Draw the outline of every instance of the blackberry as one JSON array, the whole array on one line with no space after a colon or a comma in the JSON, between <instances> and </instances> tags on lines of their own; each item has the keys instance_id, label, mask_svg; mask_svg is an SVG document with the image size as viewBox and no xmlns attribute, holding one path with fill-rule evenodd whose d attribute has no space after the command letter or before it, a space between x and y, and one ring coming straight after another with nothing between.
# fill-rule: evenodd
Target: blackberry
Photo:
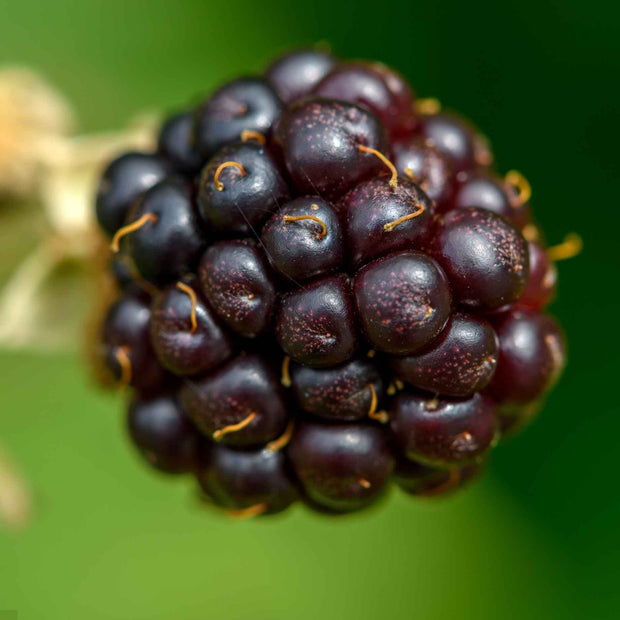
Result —
<instances>
[{"instance_id":1,"label":"blackberry","mask_svg":"<svg viewBox=\"0 0 620 620\"><path fill-rule=\"evenodd\" d=\"M286 108L276 125L274 137L296 192L300 194L319 194L331 200L337 198L360 182L375 176L384 170L381 159L374 156L376 152L385 152L388 144L383 126L370 111L362 107L337 100L316 98L295 101Z\"/></svg>"},{"instance_id":2,"label":"blackberry","mask_svg":"<svg viewBox=\"0 0 620 620\"><path fill-rule=\"evenodd\" d=\"M482 208L454 209L438 218L438 227L431 242L430 253L440 264L449 278L456 301L462 306L481 311L489 311L504 308L517 301L524 292L529 278L529 259L527 245L522 235L501 216Z\"/></svg>"},{"instance_id":3,"label":"blackberry","mask_svg":"<svg viewBox=\"0 0 620 620\"><path fill-rule=\"evenodd\" d=\"M289 198L289 190L274 160L261 143L253 140L246 143L238 142L221 149L208 161L202 173L199 186L198 205L204 220L216 233L228 236L255 234L257 228L284 202Z\"/></svg>"},{"instance_id":4,"label":"blackberry","mask_svg":"<svg viewBox=\"0 0 620 620\"><path fill-rule=\"evenodd\" d=\"M137 199L128 214L126 225L117 231L112 244L115 250L120 243L126 242L127 252L141 277L154 285L164 285L194 271L202 251L206 245L207 234L199 219L193 197L194 193L191 184L185 179L171 177L160 182L149 189Z\"/></svg>"},{"instance_id":5,"label":"blackberry","mask_svg":"<svg viewBox=\"0 0 620 620\"><path fill-rule=\"evenodd\" d=\"M102 230L111 237L123 226L132 203L143 192L167 177L171 171L171 166L167 161L153 154L131 152L122 155L110 163L102 177L97 194L95 207L97 220Z\"/></svg>"},{"instance_id":6,"label":"blackberry","mask_svg":"<svg viewBox=\"0 0 620 620\"><path fill-rule=\"evenodd\" d=\"M530 220L529 204L527 200L528 196L518 191L516 187L509 183L510 176L504 179L489 171L478 171L468 174L460 173L456 178L457 182L451 204L452 208L482 208L496 213L502 216L520 229L526 226Z\"/></svg>"},{"instance_id":7,"label":"blackberry","mask_svg":"<svg viewBox=\"0 0 620 620\"><path fill-rule=\"evenodd\" d=\"M360 324L370 344L381 351L398 355L405 355L415 352L439 335L449 319L452 299L448 281L441 267L428 255L418 252L400 252L371 262L359 270L355 277L355 296Z\"/></svg>"},{"instance_id":8,"label":"blackberry","mask_svg":"<svg viewBox=\"0 0 620 620\"><path fill-rule=\"evenodd\" d=\"M202 374L218 367L232 355L233 349L229 336L220 328L211 309L201 297L194 277L193 281L181 282L170 285L153 299L151 307L152 315L150 323L151 341L159 362L168 370L177 375L191 375Z\"/></svg>"},{"instance_id":9,"label":"blackberry","mask_svg":"<svg viewBox=\"0 0 620 620\"><path fill-rule=\"evenodd\" d=\"M438 212L446 211L450 206L455 187L456 177L451 162L446 155L419 136L414 136L410 138L397 141L392 144L393 162L399 174L408 178L420 186L428 198L430 198Z\"/></svg>"},{"instance_id":10,"label":"blackberry","mask_svg":"<svg viewBox=\"0 0 620 620\"><path fill-rule=\"evenodd\" d=\"M459 466L469 463L486 452L494 440L497 428L497 414L494 402L477 392L468 398L454 399L412 392L402 393L395 398L391 414L390 426L396 441L407 458L430 466L447 467Z\"/></svg>"},{"instance_id":11,"label":"blackberry","mask_svg":"<svg viewBox=\"0 0 620 620\"><path fill-rule=\"evenodd\" d=\"M152 466L164 472L176 474L196 471L199 461L200 447L203 442L201 435L184 414L177 399L172 396L161 396L147 400L137 398L131 402L128 413L127 424L130 437L140 453Z\"/></svg>"},{"instance_id":12,"label":"blackberry","mask_svg":"<svg viewBox=\"0 0 620 620\"><path fill-rule=\"evenodd\" d=\"M101 354L105 365L119 385L130 386L142 392L156 393L165 378L165 371L157 361L150 338L149 329L151 317L150 300L141 294L129 293L120 297L109 309L103 323L101 333Z\"/></svg>"},{"instance_id":13,"label":"blackberry","mask_svg":"<svg viewBox=\"0 0 620 620\"><path fill-rule=\"evenodd\" d=\"M264 226L261 237L264 248L272 266L283 279L283 284L291 283L295 285L301 281L328 274L342 267L345 252L342 226L338 210L317 195L298 198L282 206Z\"/></svg>"},{"instance_id":14,"label":"blackberry","mask_svg":"<svg viewBox=\"0 0 620 620\"><path fill-rule=\"evenodd\" d=\"M252 131L269 136L274 123L280 115L284 104L266 81L259 77L246 77L228 83L215 92L195 113L194 134L193 142L199 154L204 158L212 156L222 147L239 140L244 131Z\"/></svg>"},{"instance_id":15,"label":"blackberry","mask_svg":"<svg viewBox=\"0 0 620 620\"><path fill-rule=\"evenodd\" d=\"M354 270L374 259L400 250L420 249L428 238L434 213L434 204L418 185L407 179L400 179L392 184L382 177L361 183L349 192L340 202L340 209L344 223L349 248L349 261Z\"/></svg>"},{"instance_id":16,"label":"blackberry","mask_svg":"<svg viewBox=\"0 0 620 620\"><path fill-rule=\"evenodd\" d=\"M357 342L355 319L350 281L344 274L318 279L300 289L284 294L280 301L280 309L276 321L275 332L277 341L284 352L297 362L311 366L320 367L336 365L349 359L356 352Z\"/></svg>"},{"instance_id":17,"label":"blackberry","mask_svg":"<svg viewBox=\"0 0 620 620\"><path fill-rule=\"evenodd\" d=\"M287 104L310 94L312 90L335 66L337 61L330 52L315 48L317 49L302 49L282 56L275 60L266 70L265 75L268 82L283 102Z\"/></svg>"},{"instance_id":18,"label":"blackberry","mask_svg":"<svg viewBox=\"0 0 620 620\"><path fill-rule=\"evenodd\" d=\"M288 448L289 457L303 489L311 501L329 510L337 512L351 512L365 507L377 499L385 489L393 469L393 457L390 450L387 434L381 428L368 423L346 424L329 424L312 421L300 424L295 430Z\"/></svg>"},{"instance_id":19,"label":"blackberry","mask_svg":"<svg viewBox=\"0 0 620 620\"><path fill-rule=\"evenodd\" d=\"M433 393L450 396L465 396L481 390L489 383L495 372L498 359L498 338L490 323L482 317L478 317L461 312L454 312L445 328L428 346L411 356L393 357L392 368L399 378L415 387Z\"/></svg>"},{"instance_id":20,"label":"blackberry","mask_svg":"<svg viewBox=\"0 0 620 620\"><path fill-rule=\"evenodd\" d=\"M276 288L262 252L249 240L231 240L217 242L210 246L200 260L198 271L202 291L219 318L230 330L248 338L253 338L269 327L276 305Z\"/></svg>"},{"instance_id":21,"label":"blackberry","mask_svg":"<svg viewBox=\"0 0 620 620\"><path fill-rule=\"evenodd\" d=\"M284 431L287 421L287 411L283 392L276 375L268 363L258 355L248 355L242 354L212 373L199 377L186 380L180 390L181 401L187 413L204 433L215 441L237 446L257 446L274 440Z\"/></svg>"},{"instance_id":22,"label":"blackberry","mask_svg":"<svg viewBox=\"0 0 620 620\"><path fill-rule=\"evenodd\" d=\"M253 450L235 450L223 445L207 446L202 457L202 465L198 474L198 480L204 492L206 500L229 510L232 515L245 516L253 516L261 514L274 514L285 509L298 498L298 491L285 456L280 450L269 447L260 448Z\"/></svg>"},{"instance_id":23,"label":"blackberry","mask_svg":"<svg viewBox=\"0 0 620 620\"><path fill-rule=\"evenodd\" d=\"M391 138L396 138L411 135L416 124L416 119L413 108L415 95L407 81L394 70L379 63L358 62L344 62L333 68L313 89L313 94L326 98L346 101L360 105L372 111L382 123Z\"/></svg>"},{"instance_id":24,"label":"blackberry","mask_svg":"<svg viewBox=\"0 0 620 620\"><path fill-rule=\"evenodd\" d=\"M394 483L407 494L423 497L431 497L451 493L468 483L478 475L482 468L480 464L469 465L447 469L427 466L411 460L401 458L396 465L394 473Z\"/></svg>"},{"instance_id":25,"label":"blackberry","mask_svg":"<svg viewBox=\"0 0 620 620\"><path fill-rule=\"evenodd\" d=\"M201 168L202 159L195 146L193 136L194 116L189 110L172 116L162 124L158 140L158 152L177 172L190 176L198 173Z\"/></svg>"},{"instance_id":26,"label":"blackberry","mask_svg":"<svg viewBox=\"0 0 620 620\"><path fill-rule=\"evenodd\" d=\"M410 496L436 496L459 489L480 472L492 447L523 429L538 413L566 363L563 330L546 311L558 287L555 261L576 254L581 242L574 236L548 249L530 211L531 187L519 172L497 173L488 140L465 118L441 111L437 101L420 99L402 76L381 64L363 61L344 62L321 49L303 49L274 60L263 76L245 77L224 85L199 106L173 114L160 129L156 153L127 153L114 160L104 173L96 202L97 219L111 242L109 266L118 290L100 329L100 358L117 384L133 389L128 416L129 438L148 463L161 471L194 475L204 501L238 518L279 513L298 500L315 511L331 516L364 509L385 496L392 482Z\"/></svg>"}]
</instances>

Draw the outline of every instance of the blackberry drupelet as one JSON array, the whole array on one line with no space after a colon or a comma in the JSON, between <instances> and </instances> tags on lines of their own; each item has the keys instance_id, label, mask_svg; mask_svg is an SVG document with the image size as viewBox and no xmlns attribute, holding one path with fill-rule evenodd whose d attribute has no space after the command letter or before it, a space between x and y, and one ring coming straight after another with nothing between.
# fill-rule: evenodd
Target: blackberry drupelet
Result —
<instances>
[{"instance_id":1,"label":"blackberry drupelet","mask_svg":"<svg viewBox=\"0 0 620 620\"><path fill-rule=\"evenodd\" d=\"M436 100L420 100L401 74L376 62L343 62L325 50L303 49L276 59L262 76L246 77L225 84L195 109L185 109L163 122L156 153L125 153L111 163L103 175L96 203L97 220L112 244L108 263L119 291L100 329L100 358L119 385L134 390L128 413L128 433L140 454L158 470L195 476L205 501L239 518L279 513L297 501L328 516L362 510L385 495L392 482L410 496L441 496L461 487L480 472L492 447L521 430L536 416L565 365L565 343L561 327L544 311L558 288L555 260L573 255L580 245L575 236L549 250L531 216L529 183L517 172L498 174L487 139L465 118L442 111Z\"/></svg>"}]
</instances>

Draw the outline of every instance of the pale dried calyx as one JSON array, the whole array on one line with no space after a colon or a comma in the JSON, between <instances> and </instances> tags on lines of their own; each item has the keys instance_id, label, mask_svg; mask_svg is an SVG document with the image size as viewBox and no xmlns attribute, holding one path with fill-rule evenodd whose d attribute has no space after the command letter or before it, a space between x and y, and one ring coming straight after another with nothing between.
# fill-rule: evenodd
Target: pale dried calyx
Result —
<instances>
[{"instance_id":1,"label":"pale dried calyx","mask_svg":"<svg viewBox=\"0 0 620 620\"><path fill-rule=\"evenodd\" d=\"M22 68L0 68L0 198L24 199L36 203L44 213L46 227L37 246L14 270L0 291L0 348L55 349L69 347L74 335L71 330L76 318L67 312L67 329L57 329L44 320L24 320L25 315L32 317L44 307L43 290L59 267L69 260L91 265L96 257L98 235L91 208L99 177L104 166L119 151L131 149L153 149L158 114L140 116L124 130L87 135L71 135L74 113L69 102L40 76L31 70Z\"/></svg>"}]
</instances>

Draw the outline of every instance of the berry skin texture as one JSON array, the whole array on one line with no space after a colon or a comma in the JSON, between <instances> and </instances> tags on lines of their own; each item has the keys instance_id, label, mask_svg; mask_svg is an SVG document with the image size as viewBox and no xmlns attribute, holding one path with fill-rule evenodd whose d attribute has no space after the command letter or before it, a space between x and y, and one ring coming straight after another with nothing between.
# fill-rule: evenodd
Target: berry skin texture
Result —
<instances>
[{"instance_id":1,"label":"berry skin texture","mask_svg":"<svg viewBox=\"0 0 620 620\"><path fill-rule=\"evenodd\" d=\"M529 261L530 267L530 276L525 291L518 301L518 305L535 310L542 310L552 302L556 293L558 275L556 265L549 257L544 247L538 242L528 242Z\"/></svg>"},{"instance_id":2,"label":"berry skin texture","mask_svg":"<svg viewBox=\"0 0 620 620\"><path fill-rule=\"evenodd\" d=\"M179 173L193 176L199 171L202 165L202 159L195 149L193 141L193 129L194 121L193 114L189 112L183 112L170 117L166 120L161 129L158 140L158 153Z\"/></svg>"},{"instance_id":3,"label":"berry skin texture","mask_svg":"<svg viewBox=\"0 0 620 620\"><path fill-rule=\"evenodd\" d=\"M187 379L180 391L181 401L185 410L202 432L213 439L227 445L243 447L260 445L276 439L285 429L287 418L285 403L278 379L268 364L259 355L241 355L212 373L196 379Z\"/></svg>"},{"instance_id":4,"label":"berry skin texture","mask_svg":"<svg viewBox=\"0 0 620 620\"><path fill-rule=\"evenodd\" d=\"M494 378L489 387L489 393L500 403L527 403L540 397L553 387L561 374L566 362L566 351L564 335L560 327L552 317L525 309L514 309L494 318L494 325L499 337L500 347L498 365Z\"/></svg>"},{"instance_id":5,"label":"berry skin texture","mask_svg":"<svg viewBox=\"0 0 620 620\"><path fill-rule=\"evenodd\" d=\"M407 494L425 497L435 497L451 494L460 489L474 479L480 472L481 468L480 464L473 464L458 468L445 469L426 466L416 462L401 458L397 462L394 473L394 480L397 486Z\"/></svg>"},{"instance_id":6,"label":"berry skin texture","mask_svg":"<svg viewBox=\"0 0 620 620\"><path fill-rule=\"evenodd\" d=\"M156 392L164 380L165 374L154 353L149 336L149 325L151 314L148 302L143 295L126 295L117 300L109 309L102 327L102 351L106 365L120 385L126 384L145 392Z\"/></svg>"},{"instance_id":7,"label":"berry skin texture","mask_svg":"<svg viewBox=\"0 0 620 620\"><path fill-rule=\"evenodd\" d=\"M391 137L411 134L416 123L413 108L415 95L406 80L395 71L379 63L358 61L339 64L317 84L313 91L316 96L350 102L366 108L378 117Z\"/></svg>"},{"instance_id":8,"label":"berry skin texture","mask_svg":"<svg viewBox=\"0 0 620 620\"><path fill-rule=\"evenodd\" d=\"M460 489L481 472L492 448L523 430L537 416L565 366L566 346L560 325L545 313L557 290L556 261L576 255L582 243L577 234L549 249L532 208L537 196L522 173L495 169L490 142L468 119L446 111L434 97L418 100L414 88L395 70L372 61L342 60L319 47L295 50L273 60L258 76L236 78L217 89L201 104L184 107L161 123L154 153L128 152L112 161L103 175L94 208L110 249L99 264L108 266L105 291L115 295L101 323L93 361L101 383L129 391L128 430L137 450L156 470L188 474L199 488L203 502L235 519L277 514L296 502L332 518L379 504L393 483L410 497L439 497Z\"/></svg>"},{"instance_id":9,"label":"berry skin texture","mask_svg":"<svg viewBox=\"0 0 620 620\"><path fill-rule=\"evenodd\" d=\"M143 217L152 217L155 221L147 221L136 230L125 237L128 253L142 278L156 285L164 285L194 271L200 256L206 245L206 234L194 204L192 188L185 180L173 177L159 183L145 192L132 208L128 216L127 224L137 223Z\"/></svg>"},{"instance_id":10,"label":"berry skin texture","mask_svg":"<svg viewBox=\"0 0 620 620\"><path fill-rule=\"evenodd\" d=\"M297 99L307 96L313 88L336 64L336 59L328 52L317 49L302 49L276 59L267 69L265 74L268 82L283 102L288 104Z\"/></svg>"},{"instance_id":11,"label":"berry skin texture","mask_svg":"<svg viewBox=\"0 0 620 620\"><path fill-rule=\"evenodd\" d=\"M451 293L445 274L433 259L419 252L401 252L369 263L356 274L354 281L354 290L359 319L368 340L377 350L397 355L406 355L416 352L440 333L449 318L451 306Z\"/></svg>"},{"instance_id":12,"label":"berry skin texture","mask_svg":"<svg viewBox=\"0 0 620 620\"><path fill-rule=\"evenodd\" d=\"M422 188L426 195L435 203L437 211L442 212L447 210L454 190L455 176L449 158L434 147L430 146L420 137L413 137L406 140L397 142L392 145L393 162L400 175L408 177Z\"/></svg>"},{"instance_id":13,"label":"berry skin texture","mask_svg":"<svg viewBox=\"0 0 620 620\"><path fill-rule=\"evenodd\" d=\"M151 339L158 359L164 368L177 375L191 375L202 374L214 369L232 356L233 350L229 337L219 326L211 310L206 304L200 293L195 281L187 283L172 284L153 299L150 329ZM192 295L196 297L196 302L192 299Z\"/></svg>"},{"instance_id":14,"label":"berry skin texture","mask_svg":"<svg viewBox=\"0 0 620 620\"><path fill-rule=\"evenodd\" d=\"M301 289L288 293L282 299L276 322L276 337L281 348L296 362L313 367L321 367L339 364L351 358L357 347L357 342L352 295L350 284L346 276L341 274L315 281Z\"/></svg>"},{"instance_id":15,"label":"berry skin texture","mask_svg":"<svg viewBox=\"0 0 620 620\"><path fill-rule=\"evenodd\" d=\"M452 201L453 208L483 208L502 216L520 230L530 222L530 211L528 202L522 202L516 190L502 178L493 173L481 171L464 176L464 180L458 182Z\"/></svg>"},{"instance_id":16,"label":"berry skin texture","mask_svg":"<svg viewBox=\"0 0 620 620\"><path fill-rule=\"evenodd\" d=\"M256 247L250 241L232 240L215 243L207 250L200 261L198 272L203 293L222 322L235 332L249 338L253 338L265 330L270 324L276 306L276 291L266 262Z\"/></svg>"},{"instance_id":17,"label":"berry skin texture","mask_svg":"<svg viewBox=\"0 0 620 620\"><path fill-rule=\"evenodd\" d=\"M437 229L432 240L431 253L444 269L451 283L456 302L472 310L487 311L499 309L517 301L525 290L529 277L529 262L527 245L522 235L503 218L485 209L455 209L440 217Z\"/></svg>"},{"instance_id":18,"label":"berry skin texture","mask_svg":"<svg viewBox=\"0 0 620 620\"><path fill-rule=\"evenodd\" d=\"M393 357L392 368L399 378L417 388L433 393L449 396L465 396L482 390L491 381L497 365L499 345L497 335L489 323L482 318L458 312L453 314L448 324L439 336L424 349L413 356L405 357Z\"/></svg>"},{"instance_id":19,"label":"berry skin texture","mask_svg":"<svg viewBox=\"0 0 620 620\"><path fill-rule=\"evenodd\" d=\"M466 399L453 399L434 397L419 393L400 393L395 399L391 411L391 429L395 440L407 458L429 466L440 467L452 467L467 464L484 454L491 445L497 433L497 414L495 406L491 400L477 393Z\"/></svg>"},{"instance_id":20,"label":"berry skin texture","mask_svg":"<svg viewBox=\"0 0 620 620\"><path fill-rule=\"evenodd\" d=\"M132 202L144 191L155 185L171 173L168 164L158 156L135 152L131 152L123 155L111 162L104 173L100 183L96 199L96 214L98 222L103 231L111 237L123 226Z\"/></svg>"},{"instance_id":21,"label":"berry skin texture","mask_svg":"<svg viewBox=\"0 0 620 620\"><path fill-rule=\"evenodd\" d=\"M393 468L393 460L385 433L379 428L370 424L340 424L304 423L297 426L288 447L288 451L295 473L311 501L328 510L339 512L351 512L365 507L377 499L385 489Z\"/></svg>"},{"instance_id":22,"label":"berry skin texture","mask_svg":"<svg viewBox=\"0 0 620 620\"><path fill-rule=\"evenodd\" d=\"M288 469L285 457L281 451L264 448L253 450L236 450L224 445L210 446L203 458L204 464L198 474L198 480L207 497L219 506L234 510L241 510L256 507L259 514L274 514L286 509L299 495Z\"/></svg>"},{"instance_id":23,"label":"berry skin texture","mask_svg":"<svg viewBox=\"0 0 620 620\"><path fill-rule=\"evenodd\" d=\"M395 188L391 187L385 177L364 182L352 189L340 202L340 209L343 215L349 250L350 261L353 267L357 268L373 259L399 250L410 249L420 249L428 237L435 206L418 186L406 178L399 178ZM396 221L416 213L415 217L395 224Z\"/></svg>"},{"instance_id":24,"label":"berry skin texture","mask_svg":"<svg viewBox=\"0 0 620 620\"><path fill-rule=\"evenodd\" d=\"M444 113L425 115L421 117L416 133L424 140L427 145L432 146L445 155L450 160L455 172L468 171L480 166L485 168L493 163L493 157L486 140L471 124L456 115Z\"/></svg>"},{"instance_id":25,"label":"berry skin texture","mask_svg":"<svg viewBox=\"0 0 620 620\"><path fill-rule=\"evenodd\" d=\"M217 152L209 161L201 175L198 199L200 211L209 228L219 233L243 236L252 234L278 207L289 199L289 190L275 162L262 145L253 142L231 144Z\"/></svg>"},{"instance_id":26,"label":"berry skin texture","mask_svg":"<svg viewBox=\"0 0 620 620\"><path fill-rule=\"evenodd\" d=\"M127 425L131 440L143 457L149 464L163 472L176 474L194 471L198 463L199 451L202 440L200 435L183 412L177 400L169 396L161 396L150 400L133 399L129 407Z\"/></svg>"},{"instance_id":27,"label":"berry skin texture","mask_svg":"<svg viewBox=\"0 0 620 620\"><path fill-rule=\"evenodd\" d=\"M369 360L361 358L352 360L338 367L323 369L317 369L295 364L291 365L291 386L300 407L308 413L330 420L357 420L367 418L373 407L373 391L378 403L383 397L383 384L382 377L373 363Z\"/></svg>"},{"instance_id":28,"label":"berry skin texture","mask_svg":"<svg viewBox=\"0 0 620 620\"><path fill-rule=\"evenodd\" d=\"M196 148L204 160L211 157L218 149L241 139L242 131L254 131L268 137L272 126L281 113L283 106L282 102L265 80L257 77L246 77L230 82L215 92L197 111L195 117L194 136Z\"/></svg>"},{"instance_id":29,"label":"berry skin texture","mask_svg":"<svg viewBox=\"0 0 620 620\"><path fill-rule=\"evenodd\" d=\"M262 233L262 243L271 264L284 278L284 284L296 283L330 273L336 270L342 265L344 258L343 232L337 211L320 197L309 196L295 199L285 205L271 217L264 227Z\"/></svg>"},{"instance_id":30,"label":"berry skin texture","mask_svg":"<svg viewBox=\"0 0 620 620\"><path fill-rule=\"evenodd\" d=\"M328 199L337 198L358 183L383 171L386 165L375 155L359 150L361 146L384 152L387 145L384 129L373 114L353 104L319 98L302 100L289 106L282 115L275 130L275 140L282 153L286 167L298 193L310 195L318 194Z\"/></svg>"}]
</instances>

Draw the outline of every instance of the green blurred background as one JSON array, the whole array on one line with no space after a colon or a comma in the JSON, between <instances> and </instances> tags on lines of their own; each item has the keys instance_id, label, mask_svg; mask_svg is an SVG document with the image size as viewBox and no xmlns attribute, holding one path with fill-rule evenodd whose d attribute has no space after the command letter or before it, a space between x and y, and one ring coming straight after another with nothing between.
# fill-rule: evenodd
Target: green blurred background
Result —
<instances>
[{"instance_id":1,"label":"green blurred background","mask_svg":"<svg viewBox=\"0 0 620 620\"><path fill-rule=\"evenodd\" d=\"M57 0L0 1L0 64L15 63L36 67L75 102L84 131L118 128L140 110L176 108L236 74L259 70L270 57L287 47L327 40L340 56L378 58L405 73L422 96L432 96L470 116L493 140L500 170L519 168L532 182L536 213L552 244L572 230L584 236L585 253L561 266L561 290L553 309L565 326L570 344L570 365L539 420L525 435L496 451L488 476L465 493L438 503L413 501L394 493L387 504L369 514L332 521L296 509L279 519L232 523L198 507L188 484L155 476L142 467L124 440L121 397L103 395L90 385L79 354L0 353L0 438L35 490L35 519L25 531L0 534L0 610L18 610L20 619L325 618L620 618L620 508L618 454L620 407L614 386L619 374L618 180L620 40L620 10L606 0L523 0L519 2L335 2L331 0L238 0L228 3L205 0ZM0 251L0 275L6 278L16 251ZM6 242L8 218L0 214L0 234Z\"/></svg>"}]
</instances>

